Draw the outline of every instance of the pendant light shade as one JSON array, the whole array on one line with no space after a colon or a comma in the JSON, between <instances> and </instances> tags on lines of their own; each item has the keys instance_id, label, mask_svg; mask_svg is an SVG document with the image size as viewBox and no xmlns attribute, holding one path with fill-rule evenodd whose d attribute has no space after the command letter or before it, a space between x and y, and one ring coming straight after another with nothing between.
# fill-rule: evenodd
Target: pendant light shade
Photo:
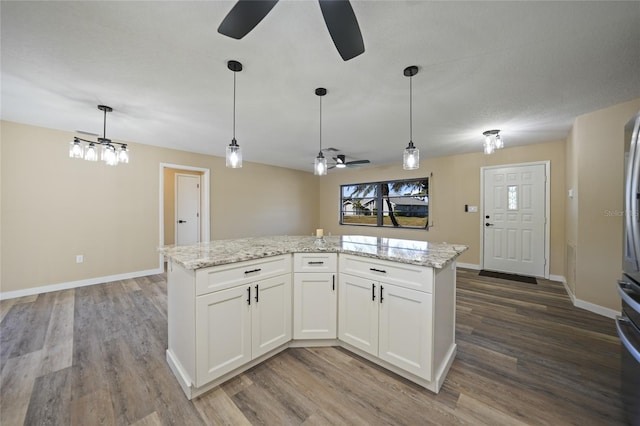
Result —
<instances>
[{"instance_id":1,"label":"pendant light shade","mask_svg":"<svg viewBox=\"0 0 640 426\"><path fill-rule=\"evenodd\" d=\"M327 161L322 152L322 97L326 95L327 91L325 88L317 88L314 93L319 97L320 103L320 120L319 145L320 149L318 155L315 160L314 165L314 175L322 176L327 174Z\"/></svg>"},{"instance_id":2,"label":"pendant light shade","mask_svg":"<svg viewBox=\"0 0 640 426\"><path fill-rule=\"evenodd\" d=\"M484 153L488 155L493 154L496 150L504 148L504 143L499 133L501 130L490 130L483 132L484 138L485 136L484 143Z\"/></svg>"},{"instance_id":3,"label":"pendant light shade","mask_svg":"<svg viewBox=\"0 0 640 426\"><path fill-rule=\"evenodd\" d=\"M237 142L235 135L235 126L236 104L236 74L241 71L243 68L241 63L231 59L228 63L228 68L234 73L233 94L233 136L231 144L226 149L226 167L231 168L242 168L242 154L241 149Z\"/></svg>"},{"instance_id":4,"label":"pendant light shade","mask_svg":"<svg viewBox=\"0 0 640 426\"><path fill-rule=\"evenodd\" d=\"M418 73L418 68L416 65L405 68L403 74L409 78L410 84L410 100L409 104L410 108L409 120L410 124L410 140L408 145L403 152L403 170L414 170L419 168L419 149L415 147L412 138L412 77Z\"/></svg>"}]
</instances>

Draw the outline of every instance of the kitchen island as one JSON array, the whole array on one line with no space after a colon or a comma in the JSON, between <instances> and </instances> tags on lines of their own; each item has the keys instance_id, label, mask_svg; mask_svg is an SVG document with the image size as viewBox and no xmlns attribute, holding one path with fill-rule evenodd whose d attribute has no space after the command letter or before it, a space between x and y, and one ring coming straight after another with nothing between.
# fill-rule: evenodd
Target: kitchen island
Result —
<instances>
[{"instance_id":1,"label":"kitchen island","mask_svg":"<svg viewBox=\"0 0 640 426\"><path fill-rule=\"evenodd\" d=\"M160 249L168 262L168 338L167 361L189 399L201 394L289 347L329 345L343 347L434 392L438 392L455 357L455 259L468 248L462 245L364 236L339 236L319 238L304 236L276 236L214 241L187 246L168 246Z\"/></svg>"}]
</instances>

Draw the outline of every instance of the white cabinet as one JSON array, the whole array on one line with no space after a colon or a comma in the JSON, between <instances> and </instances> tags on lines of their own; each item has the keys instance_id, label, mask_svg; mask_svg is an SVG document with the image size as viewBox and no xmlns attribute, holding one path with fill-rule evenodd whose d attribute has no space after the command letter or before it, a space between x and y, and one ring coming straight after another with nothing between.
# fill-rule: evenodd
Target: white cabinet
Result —
<instances>
[{"instance_id":1,"label":"white cabinet","mask_svg":"<svg viewBox=\"0 0 640 426\"><path fill-rule=\"evenodd\" d=\"M200 387L287 343L291 338L291 256L276 257L265 263L263 258L260 262L244 262L235 264L234 268L222 267L209 268L196 272L196 290L228 282L230 274L237 273L239 283L232 287L214 291L195 297L195 386ZM270 265L282 265L283 261L289 267L288 273L274 276L268 269ZM267 269L269 278L258 279L254 276L262 272L255 269Z\"/></svg>"},{"instance_id":2,"label":"white cabinet","mask_svg":"<svg viewBox=\"0 0 640 426\"><path fill-rule=\"evenodd\" d=\"M294 257L293 310L293 338L298 340L307 339L335 339L337 335L337 284L336 279L337 257L336 253L295 253Z\"/></svg>"},{"instance_id":3,"label":"white cabinet","mask_svg":"<svg viewBox=\"0 0 640 426\"><path fill-rule=\"evenodd\" d=\"M393 270L387 262L358 258L348 255L341 255L340 261L339 330L339 339L347 343L425 380L431 380L433 365L432 360L433 346L432 325L433 321L432 294L423 289L431 290L433 282L433 269L409 265L393 264ZM415 282L412 278L420 277L424 279ZM391 284L388 282L400 283L404 285Z\"/></svg>"}]
</instances>

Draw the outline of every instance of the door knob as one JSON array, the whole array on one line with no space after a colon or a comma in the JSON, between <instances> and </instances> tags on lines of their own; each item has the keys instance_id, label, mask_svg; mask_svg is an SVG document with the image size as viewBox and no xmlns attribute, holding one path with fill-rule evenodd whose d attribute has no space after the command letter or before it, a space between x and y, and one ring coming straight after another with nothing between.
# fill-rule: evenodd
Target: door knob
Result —
<instances>
[{"instance_id":1,"label":"door knob","mask_svg":"<svg viewBox=\"0 0 640 426\"><path fill-rule=\"evenodd\" d=\"M178 223L186 223L186 221L184 220L178 220Z\"/></svg>"},{"instance_id":2,"label":"door knob","mask_svg":"<svg viewBox=\"0 0 640 426\"><path fill-rule=\"evenodd\" d=\"M493 224L489 223L485 223L485 226L488 227L493 226Z\"/></svg>"}]
</instances>

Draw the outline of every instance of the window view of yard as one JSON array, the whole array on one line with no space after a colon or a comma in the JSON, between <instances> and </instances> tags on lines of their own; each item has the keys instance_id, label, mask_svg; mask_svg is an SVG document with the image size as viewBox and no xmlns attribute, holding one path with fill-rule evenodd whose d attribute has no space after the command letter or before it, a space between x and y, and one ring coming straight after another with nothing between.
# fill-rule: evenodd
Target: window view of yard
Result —
<instances>
[{"instance_id":1,"label":"window view of yard","mask_svg":"<svg viewBox=\"0 0 640 426\"><path fill-rule=\"evenodd\" d=\"M416 180L403 180L345 185L341 185L341 205L340 224L393 227L428 228L429 222L428 218L429 210L428 177Z\"/></svg>"}]
</instances>

